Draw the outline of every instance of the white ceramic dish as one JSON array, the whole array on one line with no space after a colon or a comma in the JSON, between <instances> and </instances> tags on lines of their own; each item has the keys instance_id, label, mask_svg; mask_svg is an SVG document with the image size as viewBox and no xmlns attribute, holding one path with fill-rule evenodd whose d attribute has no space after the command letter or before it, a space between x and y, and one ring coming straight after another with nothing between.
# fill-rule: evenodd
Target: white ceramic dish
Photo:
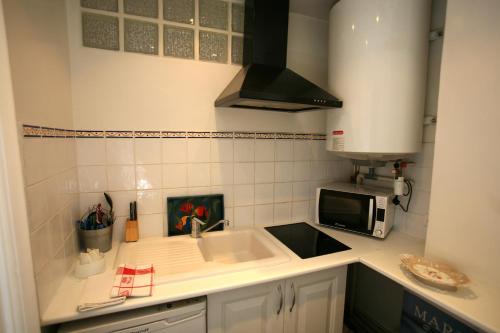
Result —
<instances>
[{"instance_id":1,"label":"white ceramic dish","mask_svg":"<svg viewBox=\"0 0 500 333\"><path fill-rule=\"evenodd\" d=\"M409 254L401 254L400 257L403 266L415 276L419 280L427 284L441 289L452 290L457 290L458 287L469 282L468 276L456 270L452 267L446 264L433 261L429 259Z\"/></svg>"}]
</instances>

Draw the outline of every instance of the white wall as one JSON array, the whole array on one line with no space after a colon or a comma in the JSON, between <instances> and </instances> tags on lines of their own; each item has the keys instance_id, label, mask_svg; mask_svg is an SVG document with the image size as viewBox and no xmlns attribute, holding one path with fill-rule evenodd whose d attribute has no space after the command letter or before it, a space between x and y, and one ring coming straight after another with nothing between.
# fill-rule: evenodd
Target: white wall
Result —
<instances>
[{"instance_id":1,"label":"white wall","mask_svg":"<svg viewBox=\"0 0 500 333\"><path fill-rule=\"evenodd\" d=\"M68 5L68 20L71 62L73 109L75 127L81 129L172 130L245 130L303 132L324 132L325 111L308 112L298 115L273 112L236 109L214 109L213 102L239 70L241 66L172 58L161 55L153 56L88 48L81 45L81 11L78 1L70 1ZM327 59L326 36L328 27L326 22L291 13L290 18L289 45L289 59L290 67L314 82L324 86L327 79ZM305 56L309 58L305 61L300 58Z\"/></svg>"},{"instance_id":2,"label":"white wall","mask_svg":"<svg viewBox=\"0 0 500 333\"><path fill-rule=\"evenodd\" d=\"M426 255L450 261L466 273L479 280L484 279L497 284L500 278L500 267L497 262L500 255L500 175L498 167L500 163L499 145L500 141L498 99L500 87L500 3L496 0L473 1L463 0L454 0L448 2L438 107L439 113L437 128L429 226L427 234Z\"/></svg>"},{"instance_id":3,"label":"white wall","mask_svg":"<svg viewBox=\"0 0 500 333\"><path fill-rule=\"evenodd\" d=\"M63 128L72 128L71 103L69 53L67 35L64 1L36 0L4 0L5 18L7 29L11 68L17 117L18 122Z\"/></svg>"}]
</instances>

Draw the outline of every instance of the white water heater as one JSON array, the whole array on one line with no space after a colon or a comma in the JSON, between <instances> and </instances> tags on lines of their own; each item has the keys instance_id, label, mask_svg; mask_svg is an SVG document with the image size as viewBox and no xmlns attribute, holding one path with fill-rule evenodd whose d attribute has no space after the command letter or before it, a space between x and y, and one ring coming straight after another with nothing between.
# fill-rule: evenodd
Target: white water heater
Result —
<instances>
[{"instance_id":1,"label":"white water heater","mask_svg":"<svg viewBox=\"0 0 500 333\"><path fill-rule=\"evenodd\" d=\"M399 158L419 151L421 147L426 82L430 13L431 0L341 0L333 6L330 12L329 25L329 90L344 102L342 109L327 110L327 149L349 158L363 160L390 160Z\"/></svg>"}]
</instances>

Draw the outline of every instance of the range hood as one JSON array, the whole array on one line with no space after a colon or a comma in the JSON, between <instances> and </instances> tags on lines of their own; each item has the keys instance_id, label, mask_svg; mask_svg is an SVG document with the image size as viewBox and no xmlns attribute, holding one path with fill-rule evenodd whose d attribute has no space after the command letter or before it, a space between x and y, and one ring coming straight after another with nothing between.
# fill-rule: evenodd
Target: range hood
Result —
<instances>
[{"instance_id":1,"label":"range hood","mask_svg":"<svg viewBox=\"0 0 500 333\"><path fill-rule=\"evenodd\" d=\"M243 60L243 67L240 71L215 101L215 107L229 107L291 112L342 107L342 102L321 88L286 67L288 28L289 0L245 0L245 29Z\"/></svg>"}]
</instances>

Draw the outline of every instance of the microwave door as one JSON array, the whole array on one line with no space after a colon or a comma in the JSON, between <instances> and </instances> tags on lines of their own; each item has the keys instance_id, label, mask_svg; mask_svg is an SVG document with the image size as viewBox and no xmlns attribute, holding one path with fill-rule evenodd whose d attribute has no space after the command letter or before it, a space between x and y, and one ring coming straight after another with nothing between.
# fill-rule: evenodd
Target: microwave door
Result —
<instances>
[{"instance_id":1,"label":"microwave door","mask_svg":"<svg viewBox=\"0 0 500 333\"><path fill-rule=\"evenodd\" d=\"M320 195L318 209L318 215L319 223L326 226L334 227L361 233L366 234L372 234L375 201L373 196L322 189Z\"/></svg>"}]
</instances>

